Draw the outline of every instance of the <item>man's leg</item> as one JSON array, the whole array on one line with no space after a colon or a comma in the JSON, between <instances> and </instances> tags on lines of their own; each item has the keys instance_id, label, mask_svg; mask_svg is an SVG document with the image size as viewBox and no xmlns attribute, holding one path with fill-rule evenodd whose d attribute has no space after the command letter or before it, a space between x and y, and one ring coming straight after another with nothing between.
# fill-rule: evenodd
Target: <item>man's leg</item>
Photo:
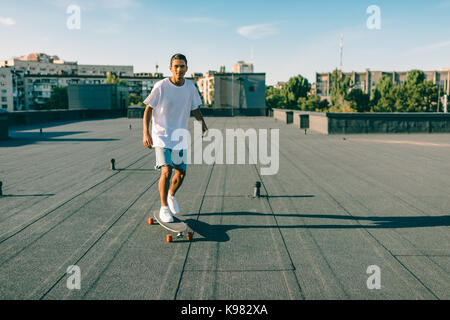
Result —
<instances>
[{"instance_id":1,"label":"man's leg","mask_svg":"<svg viewBox=\"0 0 450 320\"><path fill-rule=\"evenodd\" d=\"M171 186L169 190L170 195L174 196L179 188L180 188L182 184L186 174L186 170L174 169L175 172L173 177Z\"/></svg>"},{"instance_id":2,"label":"man's leg","mask_svg":"<svg viewBox=\"0 0 450 320\"><path fill-rule=\"evenodd\" d=\"M170 180L172 172L172 167L167 165L161 167L161 173L159 183L159 189L161 204L162 207L166 207L168 206L167 202L167 198L170 182Z\"/></svg>"}]
</instances>

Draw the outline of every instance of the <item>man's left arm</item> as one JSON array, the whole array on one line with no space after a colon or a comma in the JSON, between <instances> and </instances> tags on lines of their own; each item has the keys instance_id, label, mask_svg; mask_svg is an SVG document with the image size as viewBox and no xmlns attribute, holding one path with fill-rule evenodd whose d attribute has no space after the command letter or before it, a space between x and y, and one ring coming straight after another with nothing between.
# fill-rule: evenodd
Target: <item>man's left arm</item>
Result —
<instances>
[{"instance_id":1,"label":"man's left arm","mask_svg":"<svg viewBox=\"0 0 450 320\"><path fill-rule=\"evenodd\" d=\"M192 113L197 121L201 121L202 123L202 131L203 135L205 134L208 129L203 117L201 113L200 108L196 108L198 109L192 110Z\"/></svg>"}]
</instances>

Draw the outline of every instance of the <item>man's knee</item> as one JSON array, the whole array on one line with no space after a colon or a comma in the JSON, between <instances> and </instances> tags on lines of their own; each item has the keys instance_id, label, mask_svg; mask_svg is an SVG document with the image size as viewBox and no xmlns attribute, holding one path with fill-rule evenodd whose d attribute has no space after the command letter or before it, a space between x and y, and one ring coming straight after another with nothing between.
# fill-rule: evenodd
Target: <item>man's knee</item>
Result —
<instances>
[{"instance_id":1,"label":"man's knee","mask_svg":"<svg viewBox=\"0 0 450 320\"><path fill-rule=\"evenodd\" d=\"M161 177L168 179L171 177L172 173L172 168L169 166L165 166L161 167Z\"/></svg>"},{"instance_id":2,"label":"man's knee","mask_svg":"<svg viewBox=\"0 0 450 320\"><path fill-rule=\"evenodd\" d=\"M175 174L181 178L179 179L184 179L186 174L186 171L184 170L175 169Z\"/></svg>"}]
</instances>

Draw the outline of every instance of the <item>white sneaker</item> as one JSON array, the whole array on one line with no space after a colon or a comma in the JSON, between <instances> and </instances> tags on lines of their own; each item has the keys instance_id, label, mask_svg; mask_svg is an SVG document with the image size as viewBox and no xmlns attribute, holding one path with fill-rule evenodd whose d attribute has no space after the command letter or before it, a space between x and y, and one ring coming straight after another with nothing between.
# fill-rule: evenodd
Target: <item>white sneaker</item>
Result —
<instances>
[{"instance_id":1,"label":"white sneaker","mask_svg":"<svg viewBox=\"0 0 450 320\"><path fill-rule=\"evenodd\" d=\"M171 196L169 192L167 200L170 211L175 215L179 213L180 212L178 203L177 202L175 195Z\"/></svg>"},{"instance_id":2,"label":"white sneaker","mask_svg":"<svg viewBox=\"0 0 450 320\"><path fill-rule=\"evenodd\" d=\"M169 223L173 222L174 220L172 214L170 212L169 208L166 206L160 208L160 217L162 221L162 222Z\"/></svg>"}]
</instances>

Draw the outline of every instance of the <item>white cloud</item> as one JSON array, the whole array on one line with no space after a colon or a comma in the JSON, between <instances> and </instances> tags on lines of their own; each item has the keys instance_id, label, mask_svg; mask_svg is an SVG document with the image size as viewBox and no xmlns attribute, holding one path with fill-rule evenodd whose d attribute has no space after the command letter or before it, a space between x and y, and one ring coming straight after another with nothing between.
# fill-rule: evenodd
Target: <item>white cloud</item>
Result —
<instances>
[{"instance_id":1,"label":"white cloud","mask_svg":"<svg viewBox=\"0 0 450 320\"><path fill-rule=\"evenodd\" d=\"M273 35L279 34L279 30L272 24L257 24L259 25L255 25L243 26L237 29L237 33L247 38L252 39L261 39L268 36Z\"/></svg>"},{"instance_id":2,"label":"white cloud","mask_svg":"<svg viewBox=\"0 0 450 320\"><path fill-rule=\"evenodd\" d=\"M0 24L8 27L12 26L16 24L16 22L13 18L7 17L0 17Z\"/></svg>"}]
</instances>

